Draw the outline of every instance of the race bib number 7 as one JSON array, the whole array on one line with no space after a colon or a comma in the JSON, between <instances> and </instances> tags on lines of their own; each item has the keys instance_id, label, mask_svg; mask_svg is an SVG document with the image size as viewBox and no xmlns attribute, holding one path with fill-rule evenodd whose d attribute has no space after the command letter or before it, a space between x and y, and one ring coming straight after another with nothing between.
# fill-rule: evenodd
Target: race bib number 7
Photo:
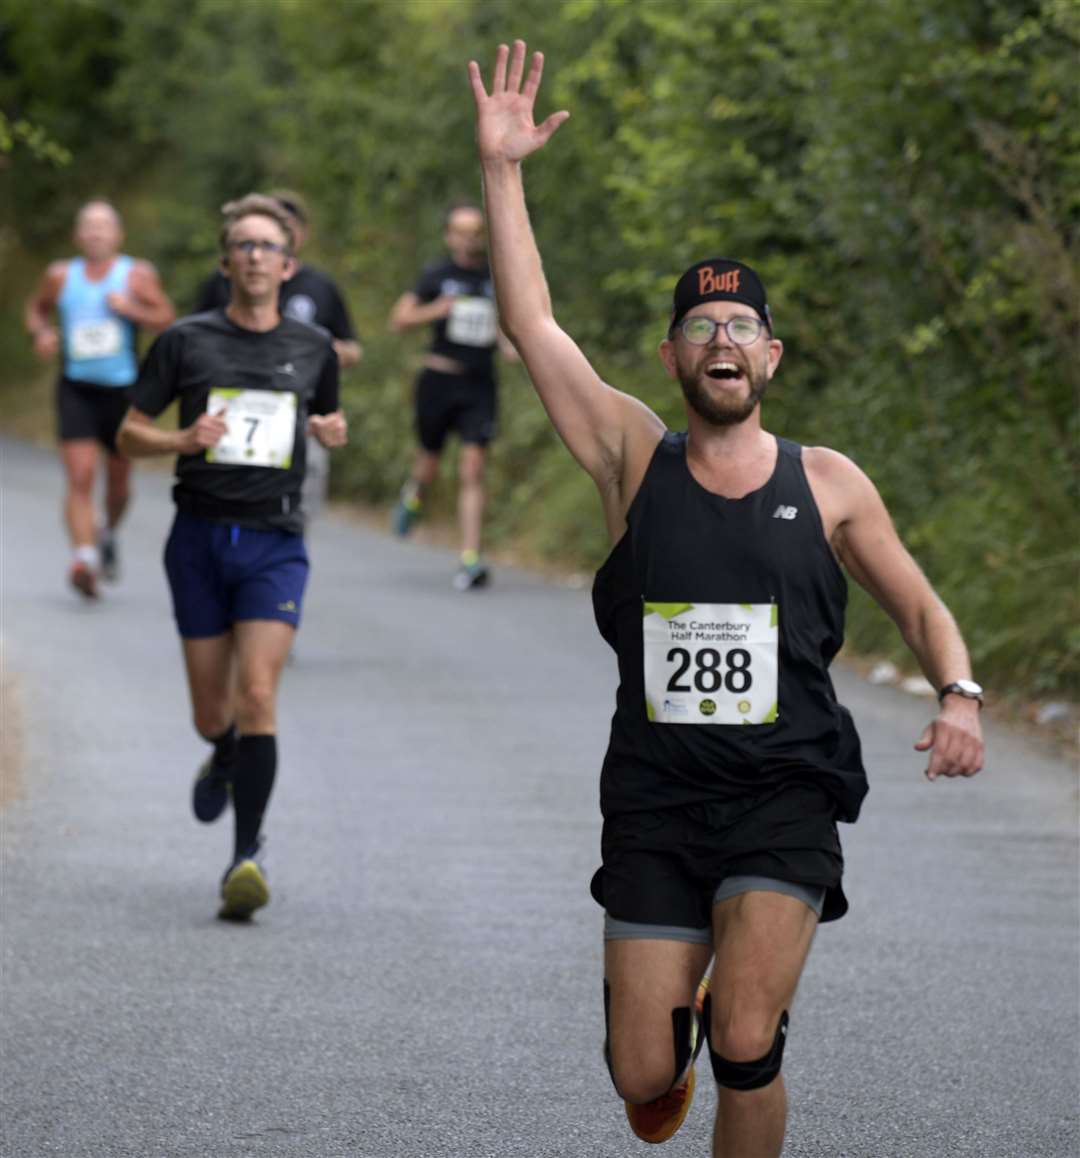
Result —
<instances>
[{"instance_id":1,"label":"race bib number 7","mask_svg":"<svg viewBox=\"0 0 1080 1158\"><path fill-rule=\"evenodd\" d=\"M213 415L225 412L227 432L216 445L206 451L206 462L286 469L291 465L296 432L297 398L293 392L213 388L210 393L206 412Z\"/></svg>"},{"instance_id":2,"label":"race bib number 7","mask_svg":"<svg viewBox=\"0 0 1080 1158\"><path fill-rule=\"evenodd\" d=\"M702 604L647 602L643 603L644 681L648 719L657 724L739 725L772 723L778 717L778 606L774 604Z\"/></svg>"}]
</instances>

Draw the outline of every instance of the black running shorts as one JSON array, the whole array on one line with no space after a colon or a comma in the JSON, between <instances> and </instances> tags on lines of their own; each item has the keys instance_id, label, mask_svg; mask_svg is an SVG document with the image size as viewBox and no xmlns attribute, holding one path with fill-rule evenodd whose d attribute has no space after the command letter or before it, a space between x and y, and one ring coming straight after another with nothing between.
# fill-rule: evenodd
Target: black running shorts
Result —
<instances>
[{"instance_id":1,"label":"black running shorts","mask_svg":"<svg viewBox=\"0 0 1080 1158\"><path fill-rule=\"evenodd\" d=\"M130 389L126 387L106 386L84 383L61 377L58 382L56 391L57 431L59 440L94 439L112 453L116 453L116 435L130 404Z\"/></svg>"},{"instance_id":2,"label":"black running shorts","mask_svg":"<svg viewBox=\"0 0 1080 1158\"><path fill-rule=\"evenodd\" d=\"M725 878L735 875L762 876L826 889L822 922L840 918L849 907L841 886L843 860L831 798L819 787L801 783L785 787L762 797L688 805L662 811L629 813L605 818L602 839L602 866L594 875L590 889L595 900L617 921L701 929L710 925L714 894Z\"/></svg>"},{"instance_id":3,"label":"black running shorts","mask_svg":"<svg viewBox=\"0 0 1080 1158\"><path fill-rule=\"evenodd\" d=\"M463 443L486 446L495 436L497 408L495 382L491 379L478 379L464 375L448 374L426 367L416 381L416 429L419 442L424 449L434 453L441 451L449 434L455 431Z\"/></svg>"}]
</instances>

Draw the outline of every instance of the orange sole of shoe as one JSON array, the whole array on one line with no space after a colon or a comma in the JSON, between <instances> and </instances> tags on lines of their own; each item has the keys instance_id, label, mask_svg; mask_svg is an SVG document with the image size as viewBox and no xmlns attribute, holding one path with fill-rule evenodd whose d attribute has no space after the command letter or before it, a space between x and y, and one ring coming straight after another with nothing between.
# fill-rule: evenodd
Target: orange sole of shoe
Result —
<instances>
[{"instance_id":1,"label":"orange sole of shoe","mask_svg":"<svg viewBox=\"0 0 1080 1158\"><path fill-rule=\"evenodd\" d=\"M653 1102L642 1104L625 1103L626 1116L635 1135L646 1143L657 1144L668 1141L679 1129L687 1116L693 1097L695 1085L695 1069L691 1068L685 1083L685 1092L680 1099L674 1090Z\"/></svg>"}]
</instances>

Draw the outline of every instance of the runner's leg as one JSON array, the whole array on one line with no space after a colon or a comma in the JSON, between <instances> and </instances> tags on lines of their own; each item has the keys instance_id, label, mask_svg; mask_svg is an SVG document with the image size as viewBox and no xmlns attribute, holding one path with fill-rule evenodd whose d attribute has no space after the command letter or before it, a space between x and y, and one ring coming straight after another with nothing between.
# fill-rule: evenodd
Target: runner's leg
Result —
<instances>
[{"instance_id":1,"label":"runner's leg","mask_svg":"<svg viewBox=\"0 0 1080 1158\"><path fill-rule=\"evenodd\" d=\"M458 501L458 513L462 544L463 557L468 553L473 553L478 557L481 549L483 516L486 497L484 484L486 460L486 448L482 445L467 443L461 446L458 463L459 488Z\"/></svg>"},{"instance_id":2,"label":"runner's leg","mask_svg":"<svg viewBox=\"0 0 1080 1158\"><path fill-rule=\"evenodd\" d=\"M130 492L131 460L117 453L110 453L107 458L106 467L106 515L108 532L113 532L120 522L129 504Z\"/></svg>"},{"instance_id":3,"label":"runner's leg","mask_svg":"<svg viewBox=\"0 0 1080 1158\"><path fill-rule=\"evenodd\" d=\"M605 978L610 994L608 1037L613 1080L621 1097L633 1103L648 1103L664 1094L684 1076L674 1072L676 1053L672 1012L678 1008L692 1009L696 990L709 961L711 946L689 942L632 938L610 940L605 943Z\"/></svg>"},{"instance_id":4,"label":"runner's leg","mask_svg":"<svg viewBox=\"0 0 1080 1158\"><path fill-rule=\"evenodd\" d=\"M211 742L227 730L234 722L235 676L233 632L227 632L213 637L182 639L182 644L191 700L194 726L202 737Z\"/></svg>"},{"instance_id":5,"label":"runner's leg","mask_svg":"<svg viewBox=\"0 0 1080 1158\"><path fill-rule=\"evenodd\" d=\"M418 448L410 474L410 481L415 485L417 497L422 500L426 492L434 483L437 477L440 458L440 453L422 448Z\"/></svg>"},{"instance_id":6,"label":"runner's leg","mask_svg":"<svg viewBox=\"0 0 1080 1158\"><path fill-rule=\"evenodd\" d=\"M236 823L236 857L246 856L255 847L276 774L276 696L281 673L295 635L295 630L289 623L273 620L242 620L234 625L237 665L236 722L239 735L232 775L233 799Z\"/></svg>"},{"instance_id":7,"label":"runner's leg","mask_svg":"<svg viewBox=\"0 0 1080 1158\"><path fill-rule=\"evenodd\" d=\"M80 548L94 549L96 539L93 500L93 486L99 458L98 442L90 438L78 438L61 441L60 452L65 471L67 483L64 506L65 520L71 542L77 552Z\"/></svg>"},{"instance_id":8,"label":"runner's leg","mask_svg":"<svg viewBox=\"0 0 1080 1158\"><path fill-rule=\"evenodd\" d=\"M818 922L817 915L801 900L777 892L745 892L713 906L713 926L716 960L712 975L710 1049L730 1062L748 1062L764 1057L772 1048L783 1011L790 1008ZM782 1075L758 1089L740 1091L719 1086L712 1158L778 1158L782 1150L786 1119L786 1097Z\"/></svg>"}]
</instances>

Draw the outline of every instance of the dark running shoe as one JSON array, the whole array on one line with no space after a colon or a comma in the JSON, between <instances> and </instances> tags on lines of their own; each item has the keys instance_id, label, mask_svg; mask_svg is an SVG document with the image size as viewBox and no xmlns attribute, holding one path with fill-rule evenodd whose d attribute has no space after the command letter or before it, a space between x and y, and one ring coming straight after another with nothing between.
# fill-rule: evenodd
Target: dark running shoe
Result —
<instances>
[{"instance_id":1,"label":"dark running shoe","mask_svg":"<svg viewBox=\"0 0 1080 1158\"><path fill-rule=\"evenodd\" d=\"M115 538L111 536L102 536L99 541L99 546L101 562L101 577L107 582L115 582L119 577L120 570L118 546Z\"/></svg>"},{"instance_id":2,"label":"dark running shoe","mask_svg":"<svg viewBox=\"0 0 1080 1158\"><path fill-rule=\"evenodd\" d=\"M219 818L228 803L230 792L230 784L228 775L215 767L213 755L210 755L199 768L193 787L192 800L194 815L199 822L210 823Z\"/></svg>"},{"instance_id":3,"label":"dark running shoe","mask_svg":"<svg viewBox=\"0 0 1080 1158\"><path fill-rule=\"evenodd\" d=\"M255 859L259 849L259 841L246 855L236 860L226 873L222 881L221 890L222 904L217 916L223 920L246 921L258 909L266 905L270 898L270 892L263 867Z\"/></svg>"},{"instance_id":4,"label":"dark running shoe","mask_svg":"<svg viewBox=\"0 0 1080 1158\"><path fill-rule=\"evenodd\" d=\"M392 512L391 519L391 527L395 534L401 537L407 537L422 514L422 502L417 496L404 494L399 499Z\"/></svg>"}]
</instances>

